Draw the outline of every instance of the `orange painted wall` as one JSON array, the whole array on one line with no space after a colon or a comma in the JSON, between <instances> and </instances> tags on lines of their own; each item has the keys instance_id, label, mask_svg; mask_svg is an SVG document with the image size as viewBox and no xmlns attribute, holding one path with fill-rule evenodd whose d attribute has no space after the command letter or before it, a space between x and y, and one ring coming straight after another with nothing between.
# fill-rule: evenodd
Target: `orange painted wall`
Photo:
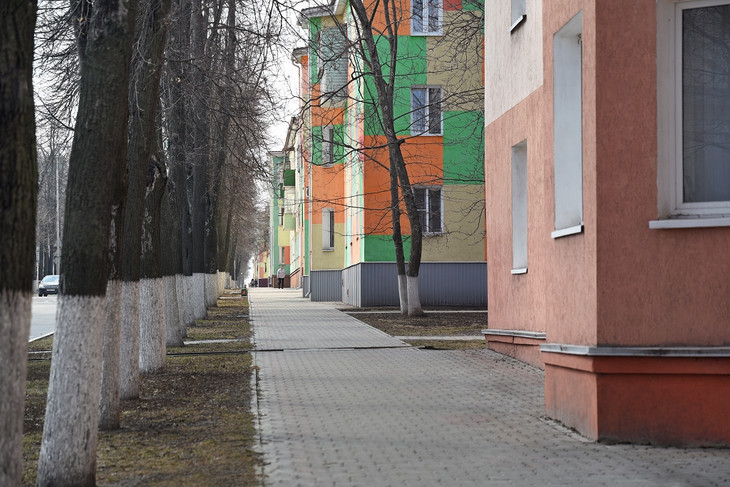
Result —
<instances>
[{"instance_id":1,"label":"orange painted wall","mask_svg":"<svg viewBox=\"0 0 730 487\"><path fill-rule=\"evenodd\" d=\"M345 202L343 198L344 190L344 165L337 164L332 167L324 167L311 165L313 194L312 207L312 224L322 224L322 209L331 207L335 209L335 223L344 223L344 215L343 206Z\"/></svg>"},{"instance_id":2,"label":"orange painted wall","mask_svg":"<svg viewBox=\"0 0 730 487\"><path fill-rule=\"evenodd\" d=\"M410 35L410 2L405 0L395 0L395 4L397 20L401 22L398 29L397 35ZM385 16L384 10L382 2L378 2L377 0L366 0L364 3L365 8L371 13L374 4L378 3L378 9L373 19L373 28L374 32L382 32L387 35ZM394 18L390 20L393 22Z\"/></svg>"},{"instance_id":3,"label":"orange painted wall","mask_svg":"<svg viewBox=\"0 0 730 487\"><path fill-rule=\"evenodd\" d=\"M389 160L386 136L364 136L365 147L371 147L364 151L364 160L363 175L365 198L365 207L373 211L366 211L364 217L365 233L386 234L390 233L390 177L388 169ZM408 169L411 184L436 185L443 185L443 137L422 137L410 139L401 145L402 152ZM410 233L410 227L406 216L401 217L402 232L406 234ZM405 215L405 206L401 208Z\"/></svg>"}]
</instances>

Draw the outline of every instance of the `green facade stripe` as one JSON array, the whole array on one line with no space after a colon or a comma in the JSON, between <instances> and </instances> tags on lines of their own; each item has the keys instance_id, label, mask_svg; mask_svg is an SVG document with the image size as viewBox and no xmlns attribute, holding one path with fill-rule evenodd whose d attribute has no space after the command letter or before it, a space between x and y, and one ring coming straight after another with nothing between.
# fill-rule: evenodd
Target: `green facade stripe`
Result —
<instances>
[{"instance_id":1,"label":"green facade stripe","mask_svg":"<svg viewBox=\"0 0 730 487\"><path fill-rule=\"evenodd\" d=\"M334 164L343 164L345 161L344 157L346 153L346 149L344 145L344 125L340 124L336 125L332 125L333 129L333 136ZM321 126L313 126L311 134L312 136L312 146L311 163L317 165L322 165L322 143L323 139L322 128Z\"/></svg>"},{"instance_id":2,"label":"green facade stripe","mask_svg":"<svg viewBox=\"0 0 730 487\"><path fill-rule=\"evenodd\" d=\"M395 251L392 236L388 235L367 235L360 241L364 248L364 262L395 262ZM406 238L403 243L404 245L404 253L407 261L410 251L410 239Z\"/></svg>"},{"instance_id":3,"label":"green facade stripe","mask_svg":"<svg viewBox=\"0 0 730 487\"><path fill-rule=\"evenodd\" d=\"M427 38L423 36L416 37L406 36L398 36L398 58L396 66L396 75L394 95L394 105L395 127L398 134L407 136L410 132L410 89L412 85L424 85L427 81ZM377 92L371 76L366 76L363 88L365 107L365 135L385 135L375 110L377 103ZM380 59L383 64L383 72L386 76L390 68L389 45L385 36L378 36L376 40Z\"/></svg>"},{"instance_id":4,"label":"green facade stripe","mask_svg":"<svg viewBox=\"0 0 730 487\"><path fill-rule=\"evenodd\" d=\"M484 12L484 0L462 0L462 11L479 11Z\"/></svg>"},{"instance_id":5,"label":"green facade stripe","mask_svg":"<svg viewBox=\"0 0 730 487\"><path fill-rule=\"evenodd\" d=\"M443 149L444 165L444 184L484 184L484 120L483 113L475 111L454 111L444 113L443 121L444 133L444 145Z\"/></svg>"}]
</instances>

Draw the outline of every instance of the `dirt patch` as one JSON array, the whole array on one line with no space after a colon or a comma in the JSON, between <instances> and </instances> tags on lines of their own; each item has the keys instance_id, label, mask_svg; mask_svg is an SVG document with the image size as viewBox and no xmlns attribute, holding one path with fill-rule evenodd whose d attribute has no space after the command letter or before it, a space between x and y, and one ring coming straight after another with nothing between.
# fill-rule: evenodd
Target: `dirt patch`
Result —
<instances>
[{"instance_id":1,"label":"dirt patch","mask_svg":"<svg viewBox=\"0 0 730 487\"><path fill-rule=\"evenodd\" d=\"M160 373L141 376L141 398L122 402L121 426L118 431L100 432L97 453L97 486L193 486L208 485L225 486L262 484L259 475L261 460L254 449L256 442L255 419L250 409L252 371L250 349L247 299L230 294L218 301L218 307L209 309L208 319L198 321L195 326L188 328L188 339L229 339L235 342L201 344L169 349L166 365ZM28 368L24 440L24 465L23 486L34 486L51 361L30 359ZM47 342L32 348L47 350L51 346Z\"/></svg>"},{"instance_id":2,"label":"dirt patch","mask_svg":"<svg viewBox=\"0 0 730 487\"><path fill-rule=\"evenodd\" d=\"M405 340L412 345L422 347L445 349L463 349L486 348L486 343L480 330L487 329L488 312L456 311L450 312L428 311L422 316L416 316L412 317L391 311L367 312L351 312L354 310L348 310L348 314L360 320L393 336L421 337L450 336L465 336L474 337L474 341L414 340Z\"/></svg>"}]
</instances>

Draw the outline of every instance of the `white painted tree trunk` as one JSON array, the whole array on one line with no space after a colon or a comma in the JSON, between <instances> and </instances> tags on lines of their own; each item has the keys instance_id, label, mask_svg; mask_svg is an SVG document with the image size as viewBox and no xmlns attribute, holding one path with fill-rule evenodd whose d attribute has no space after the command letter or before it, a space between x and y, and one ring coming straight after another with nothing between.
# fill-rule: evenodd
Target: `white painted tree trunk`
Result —
<instances>
[{"instance_id":1,"label":"white painted tree trunk","mask_svg":"<svg viewBox=\"0 0 730 487\"><path fill-rule=\"evenodd\" d=\"M153 373L158 371L164 366L166 353L165 310L163 282L162 278L142 278L140 282L140 334L139 367L141 373Z\"/></svg>"},{"instance_id":2,"label":"white painted tree trunk","mask_svg":"<svg viewBox=\"0 0 730 487\"><path fill-rule=\"evenodd\" d=\"M418 277L407 276L408 304L408 315L413 316L422 315L423 312L420 300L419 289Z\"/></svg>"},{"instance_id":3,"label":"white painted tree trunk","mask_svg":"<svg viewBox=\"0 0 730 487\"><path fill-rule=\"evenodd\" d=\"M0 442L0 486L21 485L22 471L22 446L24 403L26 387L27 351L31 314L32 293L5 289L0 292L0 371Z\"/></svg>"},{"instance_id":4,"label":"white painted tree trunk","mask_svg":"<svg viewBox=\"0 0 730 487\"><path fill-rule=\"evenodd\" d=\"M177 286L177 275L163 276L165 315L166 346L183 346L183 337L178 303Z\"/></svg>"},{"instance_id":5,"label":"white painted tree trunk","mask_svg":"<svg viewBox=\"0 0 730 487\"><path fill-rule=\"evenodd\" d=\"M120 397L119 393L120 371L121 310L122 294L122 280L114 279L107 282L105 314L105 321L103 337L101 384L99 406L99 417L98 424L100 429L105 430L118 429L120 422Z\"/></svg>"},{"instance_id":6,"label":"white painted tree trunk","mask_svg":"<svg viewBox=\"0 0 730 487\"><path fill-rule=\"evenodd\" d=\"M218 292L218 274L205 274L205 286L206 304L206 308L215 306L217 304Z\"/></svg>"},{"instance_id":7,"label":"white painted tree trunk","mask_svg":"<svg viewBox=\"0 0 730 487\"><path fill-rule=\"evenodd\" d=\"M187 291L189 284L188 276L181 274L176 274L177 282L177 287L178 305L181 324L181 328L183 337L187 337L187 328L192 322L192 316L190 312L189 299Z\"/></svg>"},{"instance_id":8,"label":"white painted tree trunk","mask_svg":"<svg viewBox=\"0 0 730 487\"><path fill-rule=\"evenodd\" d=\"M120 349L120 399L127 399L138 398L140 389L139 366L139 354L140 332L139 328L140 318L140 281L124 281L122 289L122 323Z\"/></svg>"},{"instance_id":9,"label":"white painted tree trunk","mask_svg":"<svg viewBox=\"0 0 730 487\"><path fill-rule=\"evenodd\" d=\"M205 318L207 311L205 291L206 274L202 273L193 273L193 299L195 307L194 310L194 315L195 319L201 319Z\"/></svg>"},{"instance_id":10,"label":"white painted tree trunk","mask_svg":"<svg viewBox=\"0 0 730 487\"><path fill-rule=\"evenodd\" d=\"M195 300L195 294L194 290L195 286L195 275L186 276L186 282L185 293L187 310L187 315L189 316L189 320L187 323L188 326L191 326L195 324L197 306Z\"/></svg>"},{"instance_id":11,"label":"white painted tree trunk","mask_svg":"<svg viewBox=\"0 0 730 487\"><path fill-rule=\"evenodd\" d=\"M398 277L398 287L400 308L400 312L404 315L408 314L408 291L407 276L399 274Z\"/></svg>"},{"instance_id":12,"label":"white painted tree trunk","mask_svg":"<svg viewBox=\"0 0 730 487\"><path fill-rule=\"evenodd\" d=\"M39 457L37 485L94 485L95 479L96 449L98 434L98 417L101 371L103 330L105 316L106 296L68 296L61 294L58 301L57 325L54 337L53 355L41 448Z\"/></svg>"}]
</instances>

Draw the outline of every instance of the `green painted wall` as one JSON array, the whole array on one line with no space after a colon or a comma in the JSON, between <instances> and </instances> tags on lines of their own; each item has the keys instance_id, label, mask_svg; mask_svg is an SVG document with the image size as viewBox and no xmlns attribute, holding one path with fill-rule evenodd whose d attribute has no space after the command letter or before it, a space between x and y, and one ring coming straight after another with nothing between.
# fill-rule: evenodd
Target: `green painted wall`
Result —
<instances>
[{"instance_id":1,"label":"green painted wall","mask_svg":"<svg viewBox=\"0 0 730 487\"><path fill-rule=\"evenodd\" d=\"M394 98L395 129L399 134L406 135L410 133L410 89L412 85L423 85L427 83L427 38L423 36L416 37L406 36L398 36L398 60L396 64L396 80ZM363 91L365 106L365 135L385 135L376 110L377 93L372 77L366 77L363 86ZM389 45L385 36L378 36L376 40L380 59L383 64L383 73L387 75L389 69Z\"/></svg>"},{"instance_id":2,"label":"green painted wall","mask_svg":"<svg viewBox=\"0 0 730 487\"><path fill-rule=\"evenodd\" d=\"M365 235L362 244L364 247L364 262L395 262L395 251L392 236L388 235ZM404 238L404 249L405 259L408 260L410 251L410 238Z\"/></svg>"},{"instance_id":3,"label":"green painted wall","mask_svg":"<svg viewBox=\"0 0 730 487\"><path fill-rule=\"evenodd\" d=\"M444 161L444 184L484 184L484 118L481 112L466 111L456 112L445 112L443 117L444 141L443 153Z\"/></svg>"}]
</instances>

